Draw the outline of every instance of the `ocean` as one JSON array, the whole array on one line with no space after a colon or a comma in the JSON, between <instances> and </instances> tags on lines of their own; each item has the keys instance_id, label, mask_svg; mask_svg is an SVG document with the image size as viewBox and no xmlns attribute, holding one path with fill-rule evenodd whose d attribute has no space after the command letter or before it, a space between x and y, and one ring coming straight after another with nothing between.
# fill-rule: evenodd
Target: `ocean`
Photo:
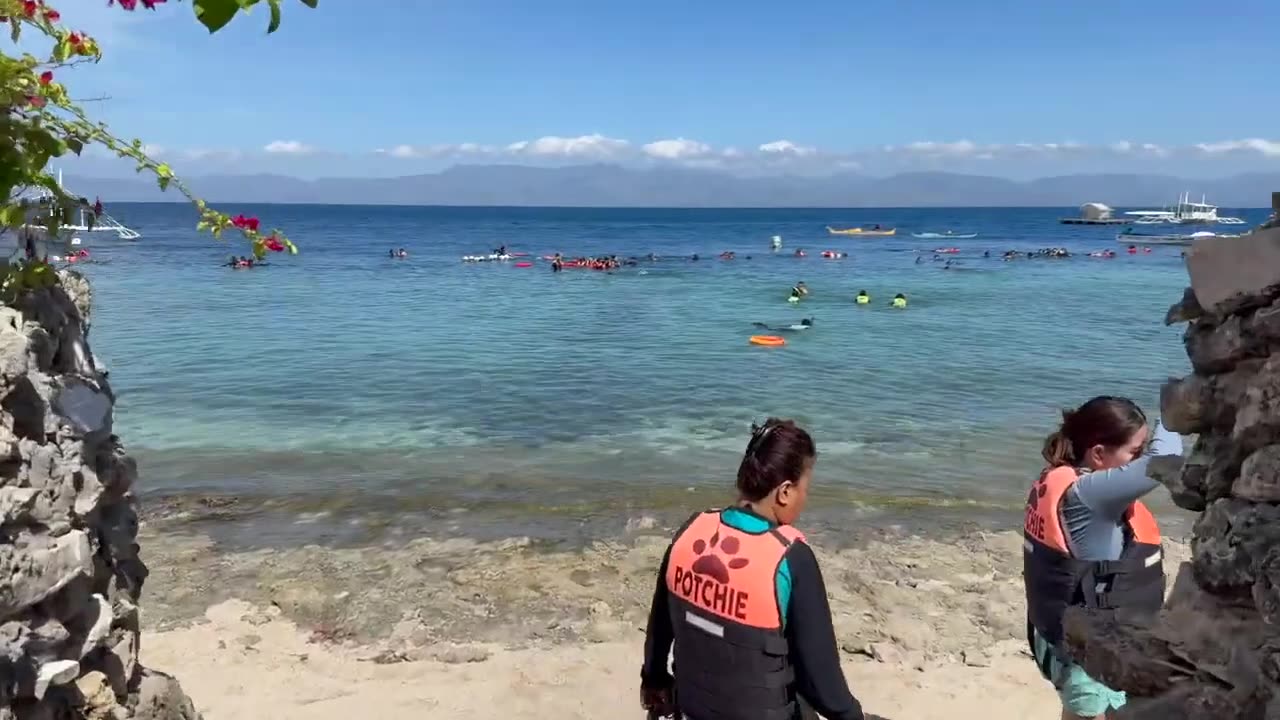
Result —
<instances>
[{"instance_id":1,"label":"ocean","mask_svg":"<svg viewBox=\"0 0 1280 720\"><path fill-rule=\"evenodd\" d=\"M1115 239L1116 227L1058 225L1073 209L693 210L458 208L272 205L228 207L285 230L303 252L245 272L220 266L246 245L196 234L192 209L176 204L119 204L107 211L144 235L138 243L96 238L90 247L97 262L83 266L96 291L91 343L118 393L115 429L140 462L144 506L177 509L229 543L389 542L422 533L581 539L621 532L647 515L682 514L729 498L751 423L773 416L794 418L814 434L820 453L810 517L830 528L875 523L983 522L1015 526L1027 485L1040 468L1039 447L1065 408L1101 393L1132 396L1155 416L1160 382L1188 371L1179 328L1161 322L1187 283L1178 247L1129 256ZM610 274L459 260L501 246L528 254L701 256L642 263ZM807 316L815 325L782 348L752 347L753 322L790 325ZM829 237L825 225L897 226L894 238ZM1001 252L1065 246L1074 258L1001 261ZM912 231L980 232L973 240L920 240ZM926 252L941 244L961 248L950 270ZM785 301L794 282L805 281L813 294L796 307ZM1100 248L1120 251L1114 260L1083 256ZM905 311L887 307L899 291L910 298ZM826 248L850 252L844 261L818 257ZM857 307L852 298L865 288L874 301ZM1261 223L1265 210L1231 212ZM410 251L405 261L387 257L393 247ZM1155 507L1176 514L1160 490ZM769 251L773 235L784 237L783 251Z\"/></svg>"}]
</instances>

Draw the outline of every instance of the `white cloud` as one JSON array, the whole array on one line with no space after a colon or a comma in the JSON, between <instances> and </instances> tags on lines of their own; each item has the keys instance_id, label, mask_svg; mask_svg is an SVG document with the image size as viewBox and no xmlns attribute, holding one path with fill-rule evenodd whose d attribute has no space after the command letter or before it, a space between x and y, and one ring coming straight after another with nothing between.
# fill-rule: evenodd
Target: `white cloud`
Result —
<instances>
[{"instance_id":1,"label":"white cloud","mask_svg":"<svg viewBox=\"0 0 1280 720\"><path fill-rule=\"evenodd\" d=\"M1210 143L1199 143L1195 147L1202 152L1210 154L1216 154L1247 151L1257 153L1267 157L1280 156L1280 142L1254 138L1239 140L1225 141Z\"/></svg>"},{"instance_id":2,"label":"white cloud","mask_svg":"<svg viewBox=\"0 0 1280 720\"><path fill-rule=\"evenodd\" d=\"M231 160L239 158L242 154L237 150L226 150L195 148L182 150L181 155L184 160Z\"/></svg>"},{"instance_id":3,"label":"white cloud","mask_svg":"<svg viewBox=\"0 0 1280 720\"><path fill-rule=\"evenodd\" d=\"M507 145L506 150L511 153L547 157L609 157L617 154L631 146L628 141L606 137L598 134L573 137L547 136L530 141L521 141Z\"/></svg>"},{"instance_id":4,"label":"white cloud","mask_svg":"<svg viewBox=\"0 0 1280 720\"><path fill-rule=\"evenodd\" d=\"M164 146L153 144L144 144L142 147L142 152L147 155L153 157L157 157L166 154L167 150Z\"/></svg>"},{"instance_id":5,"label":"white cloud","mask_svg":"<svg viewBox=\"0 0 1280 720\"><path fill-rule=\"evenodd\" d=\"M1109 148L1113 151L1120 154L1128 154L1134 149L1134 145L1130 142L1126 140L1110 143Z\"/></svg>"},{"instance_id":6,"label":"white cloud","mask_svg":"<svg viewBox=\"0 0 1280 720\"><path fill-rule=\"evenodd\" d=\"M788 140L778 140L759 145L757 150L763 153L793 155L802 157L817 154L816 148L800 145Z\"/></svg>"},{"instance_id":7,"label":"white cloud","mask_svg":"<svg viewBox=\"0 0 1280 720\"><path fill-rule=\"evenodd\" d=\"M276 140L264 146L263 150L268 153L275 154L288 154L299 155L312 153L315 149L298 141L292 140Z\"/></svg>"},{"instance_id":8,"label":"white cloud","mask_svg":"<svg viewBox=\"0 0 1280 720\"><path fill-rule=\"evenodd\" d=\"M398 158L412 158L420 156L418 150L412 146L402 144L394 147L387 151L386 151L390 156Z\"/></svg>"},{"instance_id":9,"label":"white cloud","mask_svg":"<svg viewBox=\"0 0 1280 720\"><path fill-rule=\"evenodd\" d=\"M713 150L710 145L696 141L680 138L656 141L643 145L642 150L645 154L655 158L673 160L702 157L712 154Z\"/></svg>"},{"instance_id":10,"label":"white cloud","mask_svg":"<svg viewBox=\"0 0 1280 720\"><path fill-rule=\"evenodd\" d=\"M925 154L949 155L960 156L972 154L977 150L976 143L966 140L951 142L919 141L910 143L905 147L908 151Z\"/></svg>"}]
</instances>

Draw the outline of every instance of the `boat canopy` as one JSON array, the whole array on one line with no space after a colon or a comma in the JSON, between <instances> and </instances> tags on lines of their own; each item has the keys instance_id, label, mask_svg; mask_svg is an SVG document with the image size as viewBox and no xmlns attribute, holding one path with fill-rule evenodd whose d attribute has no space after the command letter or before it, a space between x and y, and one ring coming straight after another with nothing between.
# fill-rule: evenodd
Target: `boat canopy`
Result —
<instances>
[{"instance_id":1,"label":"boat canopy","mask_svg":"<svg viewBox=\"0 0 1280 720\"><path fill-rule=\"evenodd\" d=\"M1084 219L1093 220L1103 220L1110 219L1113 212L1112 208L1102 203L1091 202L1083 204L1080 208L1081 215Z\"/></svg>"}]
</instances>

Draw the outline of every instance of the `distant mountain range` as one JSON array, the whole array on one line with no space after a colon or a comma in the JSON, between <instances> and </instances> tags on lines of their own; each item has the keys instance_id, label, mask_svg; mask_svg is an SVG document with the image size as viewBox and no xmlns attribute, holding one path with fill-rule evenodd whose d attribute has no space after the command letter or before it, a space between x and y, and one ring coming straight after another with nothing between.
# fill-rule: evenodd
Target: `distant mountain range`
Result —
<instances>
[{"instance_id":1,"label":"distant mountain range","mask_svg":"<svg viewBox=\"0 0 1280 720\"><path fill-rule=\"evenodd\" d=\"M186 178L191 187L207 199L218 202L483 206L644 207L927 207L1076 206L1089 201L1123 207L1168 205L1186 190L1223 207L1269 207L1271 191L1280 189L1280 173L1253 173L1209 180L1134 174L1065 175L1022 182L994 177L923 171L880 177L849 173L817 177L794 176L740 177L716 171L675 168L634 169L615 165L587 165L553 168L506 165L461 165L438 173L389 178L325 178L310 180L267 174L243 175L214 175ZM114 179L67 176L66 186L81 195L116 202L178 201L182 198L175 192L162 193L155 184L138 178Z\"/></svg>"}]
</instances>

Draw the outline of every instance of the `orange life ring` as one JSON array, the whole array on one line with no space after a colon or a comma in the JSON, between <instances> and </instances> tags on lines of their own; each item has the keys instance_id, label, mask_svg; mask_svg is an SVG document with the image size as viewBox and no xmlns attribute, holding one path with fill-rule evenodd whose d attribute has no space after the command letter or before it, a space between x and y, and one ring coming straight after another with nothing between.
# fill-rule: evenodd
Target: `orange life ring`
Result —
<instances>
[{"instance_id":1,"label":"orange life ring","mask_svg":"<svg viewBox=\"0 0 1280 720\"><path fill-rule=\"evenodd\" d=\"M749 342L752 344L766 346L782 346L786 345L785 339L779 336L767 335L754 335L749 338Z\"/></svg>"}]
</instances>

